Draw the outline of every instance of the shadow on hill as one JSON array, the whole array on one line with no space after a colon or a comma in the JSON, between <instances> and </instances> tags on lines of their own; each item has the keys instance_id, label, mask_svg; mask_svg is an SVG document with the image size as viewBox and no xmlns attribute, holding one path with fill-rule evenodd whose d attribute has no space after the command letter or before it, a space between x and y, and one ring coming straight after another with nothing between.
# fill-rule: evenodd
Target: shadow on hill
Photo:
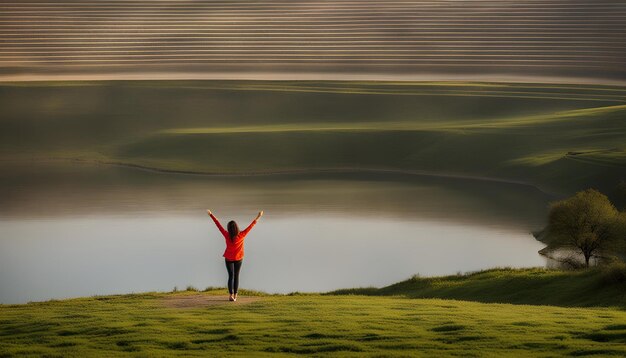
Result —
<instances>
[{"instance_id":1,"label":"shadow on hill","mask_svg":"<svg viewBox=\"0 0 626 358\"><path fill-rule=\"evenodd\" d=\"M442 277L422 278L415 276L410 279L382 288L364 288L342 289L326 293L332 295L404 296L408 298L437 298L452 299L490 303L502 303L575 307L616 307L626 310L626 265L620 264L601 269L597 268L583 271L562 271L543 269L494 269L462 275L455 275Z\"/></svg>"}]
</instances>

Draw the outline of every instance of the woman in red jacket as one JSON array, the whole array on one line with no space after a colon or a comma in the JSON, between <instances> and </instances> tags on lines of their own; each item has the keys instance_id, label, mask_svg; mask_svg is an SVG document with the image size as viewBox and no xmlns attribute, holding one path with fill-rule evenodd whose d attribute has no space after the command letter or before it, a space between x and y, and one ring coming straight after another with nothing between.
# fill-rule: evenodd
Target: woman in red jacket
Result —
<instances>
[{"instance_id":1,"label":"woman in red jacket","mask_svg":"<svg viewBox=\"0 0 626 358\"><path fill-rule=\"evenodd\" d=\"M227 230L224 229L216 217L212 214L211 210L207 210L208 215L212 218L215 224L225 238L226 245L226 249L223 255L228 273L228 279L229 301L236 301L239 282L239 274L241 267L244 254L244 239L248 233L261 217L264 211L260 211L257 216L247 228L240 232L238 227L235 221L230 221L227 225Z\"/></svg>"}]
</instances>

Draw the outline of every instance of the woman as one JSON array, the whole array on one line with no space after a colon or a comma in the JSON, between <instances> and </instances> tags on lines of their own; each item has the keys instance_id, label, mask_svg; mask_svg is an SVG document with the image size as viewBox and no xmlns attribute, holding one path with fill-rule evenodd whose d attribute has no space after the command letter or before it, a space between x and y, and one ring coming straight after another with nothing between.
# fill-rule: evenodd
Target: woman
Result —
<instances>
[{"instance_id":1,"label":"woman","mask_svg":"<svg viewBox=\"0 0 626 358\"><path fill-rule=\"evenodd\" d=\"M223 255L228 273L228 279L229 301L236 301L239 282L239 274L241 267L244 254L244 239L248 233L261 217L264 211L260 211L257 216L247 228L240 232L238 227L235 221L230 221L227 226L228 231L224 229L218 220L209 209L207 211L208 215L212 218L214 222L224 237L226 242L226 249Z\"/></svg>"}]
</instances>

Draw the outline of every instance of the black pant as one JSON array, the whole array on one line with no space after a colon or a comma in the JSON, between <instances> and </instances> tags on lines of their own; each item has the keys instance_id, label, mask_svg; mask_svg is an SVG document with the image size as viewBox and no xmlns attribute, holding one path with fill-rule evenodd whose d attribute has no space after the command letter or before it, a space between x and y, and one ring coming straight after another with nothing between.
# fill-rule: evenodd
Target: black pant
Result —
<instances>
[{"instance_id":1,"label":"black pant","mask_svg":"<svg viewBox=\"0 0 626 358\"><path fill-rule=\"evenodd\" d=\"M235 294L238 292L239 280L239 274L242 264L242 260L234 261L225 260L226 267L228 272L228 289L230 294Z\"/></svg>"}]
</instances>

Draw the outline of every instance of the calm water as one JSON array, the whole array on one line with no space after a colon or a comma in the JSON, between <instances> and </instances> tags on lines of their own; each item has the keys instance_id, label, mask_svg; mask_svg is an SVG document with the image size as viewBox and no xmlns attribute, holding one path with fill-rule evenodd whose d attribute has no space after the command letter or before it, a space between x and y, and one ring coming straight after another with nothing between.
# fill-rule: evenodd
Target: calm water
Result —
<instances>
[{"instance_id":1,"label":"calm water","mask_svg":"<svg viewBox=\"0 0 626 358\"><path fill-rule=\"evenodd\" d=\"M0 303L13 303L89 295L149 291L168 291L174 288L224 286L226 273L222 257L224 240L205 213L208 207L225 223L234 218L242 227L253 219L258 210L265 209L265 216L248 236L241 281L241 287L271 292L322 291L350 287L387 285L417 274L424 276L450 274L500 266L543 266L546 261L536 252L543 247L529 232L542 226L549 197L533 188L520 185L459 179L380 174L331 174L243 177L214 177L164 174L127 168L63 163L33 166L24 164L6 167L0 174Z\"/></svg>"}]
</instances>

